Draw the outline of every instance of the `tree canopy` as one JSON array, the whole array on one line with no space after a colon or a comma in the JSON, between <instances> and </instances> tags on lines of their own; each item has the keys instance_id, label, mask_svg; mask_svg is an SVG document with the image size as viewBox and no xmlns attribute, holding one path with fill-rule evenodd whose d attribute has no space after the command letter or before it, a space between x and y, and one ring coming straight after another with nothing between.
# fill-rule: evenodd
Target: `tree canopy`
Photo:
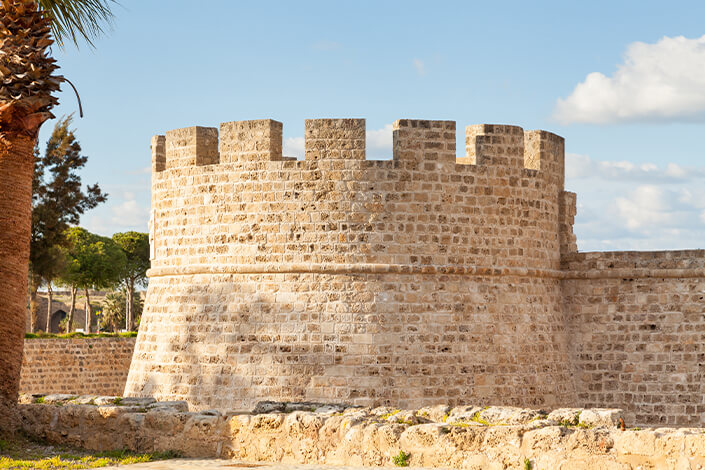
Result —
<instances>
[{"instance_id":1,"label":"tree canopy","mask_svg":"<svg viewBox=\"0 0 705 470\"><path fill-rule=\"evenodd\" d=\"M126 257L122 250L112 239L94 234L80 227L72 227L67 232L67 238L70 244L67 251L68 257L66 270L62 277L62 281L66 284L71 285L84 289L101 289L113 287L120 282L126 261Z\"/></svg>"},{"instance_id":2,"label":"tree canopy","mask_svg":"<svg viewBox=\"0 0 705 470\"><path fill-rule=\"evenodd\" d=\"M126 262L122 276L124 280L130 280L138 285L145 285L147 278L146 273L150 266L150 252L149 237L147 233L128 231L129 232L115 233L112 238L115 243L122 249L126 256Z\"/></svg>"},{"instance_id":3,"label":"tree canopy","mask_svg":"<svg viewBox=\"0 0 705 470\"><path fill-rule=\"evenodd\" d=\"M66 234L69 226L79 224L81 215L86 211L107 200L107 194L103 193L98 184L90 185L83 189L79 170L85 166L88 157L81 155L81 147L75 136L75 131L70 129L72 120L70 115L58 121L48 141L45 153L41 157L36 152L32 201L32 228L30 246L30 263L32 274L47 280L52 279L47 274L56 265L51 254L67 244Z\"/></svg>"}]
</instances>

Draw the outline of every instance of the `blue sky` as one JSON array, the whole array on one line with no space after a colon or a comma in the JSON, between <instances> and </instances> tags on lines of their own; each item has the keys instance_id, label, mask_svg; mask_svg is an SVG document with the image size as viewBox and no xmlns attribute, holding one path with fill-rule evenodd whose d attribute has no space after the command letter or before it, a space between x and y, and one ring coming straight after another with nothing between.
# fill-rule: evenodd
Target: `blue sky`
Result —
<instances>
[{"instance_id":1,"label":"blue sky","mask_svg":"<svg viewBox=\"0 0 705 470\"><path fill-rule=\"evenodd\" d=\"M303 2L176 1L166 2L120 0L112 32L96 42L96 48L54 50L63 74L78 87L86 116L73 122L89 162L83 174L84 183L98 182L110 195L109 202L85 215L81 225L104 235L127 230L148 231L150 137L170 129L195 125L215 126L224 121L271 118L284 122L285 153L301 156L304 119L320 117L365 117L368 123L368 158L391 158L391 123L398 118L456 119L458 130L475 123L505 123L549 130L566 137L567 189L578 192L578 214L575 225L580 250L705 248L705 22L705 2L618 2L421 2L409 1ZM65 85L56 116L78 111L74 93ZM50 121L42 129L39 142L45 142L54 124Z\"/></svg>"}]
</instances>

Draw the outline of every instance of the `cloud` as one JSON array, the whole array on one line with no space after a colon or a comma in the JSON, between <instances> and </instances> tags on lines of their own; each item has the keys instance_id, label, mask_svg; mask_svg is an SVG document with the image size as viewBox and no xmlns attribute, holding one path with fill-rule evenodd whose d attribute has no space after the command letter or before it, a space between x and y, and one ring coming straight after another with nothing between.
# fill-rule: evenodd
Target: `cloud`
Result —
<instances>
[{"instance_id":1,"label":"cloud","mask_svg":"<svg viewBox=\"0 0 705 470\"><path fill-rule=\"evenodd\" d=\"M393 128L392 124L387 124L378 130L368 130L366 133L367 158L374 159L390 159L392 156Z\"/></svg>"},{"instance_id":2,"label":"cloud","mask_svg":"<svg viewBox=\"0 0 705 470\"><path fill-rule=\"evenodd\" d=\"M689 39L682 36L663 38L655 44L636 42L628 46L624 60L612 77L596 72L588 74L584 81L577 85L570 96L564 99L558 99L554 112L554 118L563 123L593 123L600 124L617 122L650 121L688 121L705 119L705 35L696 39Z\"/></svg>"},{"instance_id":3,"label":"cloud","mask_svg":"<svg viewBox=\"0 0 705 470\"><path fill-rule=\"evenodd\" d=\"M111 207L111 213L112 215L110 220L111 224L117 227L132 228L137 228L141 227L139 231L146 231L148 226L149 214L149 209L139 204L134 193L129 192L125 192L121 203Z\"/></svg>"},{"instance_id":4,"label":"cloud","mask_svg":"<svg viewBox=\"0 0 705 470\"><path fill-rule=\"evenodd\" d=\"M417 74L421 76L425 76L426 74L426 70L425 63L421 60L417 58L414 58L412 62L413 65L416 70Z\"/></svg>"},{"instance_id":5,"label":"cloud","mask_svg":"<svg viewBox=\"0 0 705 470\"><path fill-rule=\"evenodd\" d=\"M568 155L566 162L566 187L578 194L578 210L574 227L580 251L605 250L639 250L705 248L705 167L688 168L671 163L664 167L649 163L638 164L622 161L598 161L582 155Z\"/></svg>"},{"instance_id":6,"label":"cloud","mask_svg":"<svg viewBox=\"0 0 705 470\"><path fill-rule=\"evenodd\" d=\"M578 179L589 178L596 178L621 181L658 182L680 182L692 179L705 177L705 168L694 168L684 167L674 163L669 163L664 169L652 163L644 163L638 164L627 161L604 161L594 160L585 155L568 153L566 157L566 178Z\"/></svg>"},{"instance_id":7,"label":"cloud","mask_svg":"<svg viewBox=\"0 0 705 470\"><path fill-rule=\"evenodd\" d=\"M296 157L303 160L305 151L305 141L304 137L294 137L285 139L283 143L283 156Z\"/></svg>"}]
</instances>

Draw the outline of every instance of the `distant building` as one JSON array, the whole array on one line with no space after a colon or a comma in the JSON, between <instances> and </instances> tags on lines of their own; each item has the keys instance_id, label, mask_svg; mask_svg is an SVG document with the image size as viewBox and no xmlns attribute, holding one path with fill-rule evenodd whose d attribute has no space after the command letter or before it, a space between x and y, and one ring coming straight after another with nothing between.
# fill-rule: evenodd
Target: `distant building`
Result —
<instances>
[{"instance_id":1,"label":"distant building","mask_svg":"<svg viewBox=\"0 0 705 470\"><path fill-rule=\"evenodd\" d=\"M49 333L65 333L58 324L67 317L70 310L71 300L71 293L67 290L54 291L52 299L52 309ZM102 304L108 292L102 291L90 291L91 304L93 309L91 323L91 331L96 332L97 328L99 315L102 309ZM74 314L73 329L85 329L85 293L79 292L76 297L76 302ZM48 301L48 293L39 291L37 300L38 308L37 316L38 324L37 330L45 331L46 324ZM26 331L31 333L30 324L30 311L28 306L26 320Z\"/></svg>"}]
</instances>

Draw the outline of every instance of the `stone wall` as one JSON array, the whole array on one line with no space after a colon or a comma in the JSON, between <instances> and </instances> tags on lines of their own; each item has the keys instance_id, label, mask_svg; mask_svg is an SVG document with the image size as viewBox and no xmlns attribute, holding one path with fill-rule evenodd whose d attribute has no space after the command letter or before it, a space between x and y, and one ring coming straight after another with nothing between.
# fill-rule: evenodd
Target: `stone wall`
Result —
<instances>
[{"instance_id":1,"label":"stone wall","mask_svg":"<svg viewBox=\"0 0 705 470\"><path fill-rule=\"evenodd\" d=\"M705 331L705 251L578 254L573 227L577 196L564 190L564 141L554 134L504 125L476 125L465 128L465 152L456 153L456 126L454 121L399 120L394 124L392 161L365 161L365 123L363 119L318 119L305 121L305 160L299 161L282 155L282 124L271 120L222 123L220 129L197 127L174 130L153 138L151 243L152 265L144 313L125 394L187 400L194 409L244 409L261 399L338 401L364 405L417 406L468 402L532 407L605 406L624 408L629 424L705 425Z\"/></svg>"},{"instance_id":2,"label":"stone wall","mask_svg":"<svg viewBox=\"0 0 705 470\"><path fill-rule=\"evenodd\" d=\"M135 338L111 337L101 338L80 338L64 339L58 338L36 339L25 339L20 384L20 392L34 394L60 393L114 395L123 393L126 380L135 343Z\"/></svg>"},{"instance_id":3,"label":"stone wall","mask_svg":"<svg viewBox=\"0 0 705 470\"><path fill-rule=\"evenodd\" d=\"M600 406L624 408L628 423L658 425L705 426L705 250L686 251L582 253L565 257L563 264L566 274L563 283L563 293L573 352L578 403L587 407Z\"/></svg>"},{"instance_id":4,"label":"stone wall","mask_svg":"<svg viewBox=\"0 0 705 470\"><path fill-rule=\"evenodd\" d=\"M561 409L548 412L517 408L464 406L453 408L442 405L429 408L402 410L386 407L375 409L313 403L260 403L253 412L223 413L212 411L201 413L185 412L186 402L155 403L153 399L97 397L46 396L43 404L20 404L24 431L32 436L100 451L129 449L136 452L176 451L187 457L211 457L232 458L252 462L276 462L308 464L383 466L406 465L476 470L495 469L569 469L574 470L606 468L620 470L655 468L662 469L695 469L705 467L705 432L701 429L620 429L621 410L597 409Z\"/></svg>"},{"instance_id":5,"label":"stone wall","mask_svg":"<svg viewBox=\"0 0 705 470\"><path fill-rule=\"evenodd\" d=\"M574 213L573 200L563 190L563 139L544 131L525 131L517 126L481 125L467 127L465 154L456 159L455 121L398 120L394 126L392 161L365 161L365 122L361 119L322 119L306 121L305 161L289 161L281 153L282 124L269 120L225 123L218 129L197 127L174 130L153 139L153 175L151 236L153 257L145 309L125 394L187 400L195 409L251 407L259 399L344 401L367 405L419 406L430 402L457 404L464 400L525 406L561 406L575 401L560 290L560 249L571 249L571 234L565 233Z\"/></svg>"}]
</instances>

